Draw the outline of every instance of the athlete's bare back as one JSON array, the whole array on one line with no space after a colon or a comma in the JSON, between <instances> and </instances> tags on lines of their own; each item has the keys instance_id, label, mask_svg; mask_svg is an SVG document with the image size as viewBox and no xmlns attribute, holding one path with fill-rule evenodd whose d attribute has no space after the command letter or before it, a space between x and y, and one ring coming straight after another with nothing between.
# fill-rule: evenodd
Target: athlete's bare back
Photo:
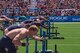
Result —
<instances>
[{"instance_id":1,"label":"athlete's bare back","mask_svg":"<svg viewBox=\"0 0 80 53\"><path fill-rule=\"evenodd\" d=\"M20 34L20 33L25 33L25 34L23 35L24 34L20 35L20 37L21 39L24 39L25 37L27 37L27 32L28 30L25 28L14 29L14 30L12 30L5 35L8 36L10 39L14 39L14 37L16 37L18 34ZM26 33L25 32L26 32ZM26 35L25 35L26 34Z\"/></svg>"},{"instance_id":2,"label":"athlete's bare back","mask_svg":"<svg viewBox=\"0 0 80 53\"><path fill-rule=\"evenodd\" d=\"M29 35L28 30L25 28L18 28L20 29L16 29L12 30L5 35L7 36L12 40L15 45L20 45L21 44L21 40L29 36L26 35Z\"/></svg>"}]
</instances>

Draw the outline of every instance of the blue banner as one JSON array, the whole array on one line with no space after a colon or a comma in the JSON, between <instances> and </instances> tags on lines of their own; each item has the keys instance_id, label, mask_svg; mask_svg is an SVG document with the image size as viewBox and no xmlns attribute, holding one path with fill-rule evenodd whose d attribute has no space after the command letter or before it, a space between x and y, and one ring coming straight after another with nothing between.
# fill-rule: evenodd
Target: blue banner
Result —
<instances>
[{"instance_id":1,"label":"blue banner","mask_svg":"<svg viewBox=\"0 0 80 53\"><path fill-rule=\"evenodd\" d=\"M50 16L47 18L49 18L51 22L80 22L80 16ZM30 18L35 18L32 16L30 16Z\"/></svg>"},{"instance_id":2,"label":"blue banner","mask_svg":"<svg viewBox=\"0 0 80 53\"><path fill-rule=\"evenodd\" d=\"M47 18L49 18L51 22L80 22L80 16L50 16ZM31 19L37 17L35 16L26 16L27 19ZM20 16L15 16L15 18L16 18Z\"/></svg>"},{"instance_id":3,"label":"blue banner","mask_svg":"<svg viewBox=\"0 0 80 53\"><path fill-rule=\"evenodd\" d=\"M80 16L51 16L49 17L50 21L59 22L80 22Z\"/></svg>"}]
</instances>

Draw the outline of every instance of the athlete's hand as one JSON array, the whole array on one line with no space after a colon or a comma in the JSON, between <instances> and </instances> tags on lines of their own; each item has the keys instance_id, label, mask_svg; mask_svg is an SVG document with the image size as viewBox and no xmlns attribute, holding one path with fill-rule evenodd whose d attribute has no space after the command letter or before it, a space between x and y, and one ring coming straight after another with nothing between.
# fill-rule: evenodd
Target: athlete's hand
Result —
<instances>
[{"instance_id":1,"label":"athlete's hand","mask_svg":"<svg viewBox=\"0 0 80 53\"><path fill-rule=\"evenodd\" d=\"M24 43L26 44L27 47L29 44L29 42Z\"/></svg>"},{"instance_id":2,"label":"athlete's hand","mask_svg":"<svg viewBox=\"0 0 80 53\"><path fill-rule=\"evenodd\" d=\"M21 46L28 46L30 44L27 42L25 43L21 43Z\"/></svg>"},{"instance_id":3,"label":"athlete's hand","mask_svg":"<svg viewBox=\"0 0 80 53\"><path fill-rule=\"evenodd\" d=\"M42 36L40 41L44 41L48 39L49 38L43 37Z\"/></svg>"}]
</instances>

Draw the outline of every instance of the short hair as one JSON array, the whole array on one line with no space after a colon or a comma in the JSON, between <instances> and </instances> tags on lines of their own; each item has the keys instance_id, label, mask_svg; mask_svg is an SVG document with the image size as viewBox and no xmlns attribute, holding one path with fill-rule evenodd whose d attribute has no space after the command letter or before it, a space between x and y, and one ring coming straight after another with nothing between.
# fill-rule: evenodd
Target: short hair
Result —
<instances>
[{"instance_id":1,"label":"short hair","mask_svg":"<svg viewBox=\"0 0 80 53\"><path fill-rule=\"evenodd\" d=\"M29 30L38 31L38 27L35 25L32 25L28 28Z\"/></svg>"}]
</instances>

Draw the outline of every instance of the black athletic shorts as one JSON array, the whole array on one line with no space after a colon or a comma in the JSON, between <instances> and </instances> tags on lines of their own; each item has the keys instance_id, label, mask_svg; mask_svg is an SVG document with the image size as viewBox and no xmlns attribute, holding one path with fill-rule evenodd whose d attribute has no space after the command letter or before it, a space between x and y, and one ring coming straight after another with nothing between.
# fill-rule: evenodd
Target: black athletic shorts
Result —
<instances>
[{"instance_id":1,"label":"black athletic shorts","mask_svg":"<svg viewBox=\"0 0 80 53\"><path fill-rule=\"evenodd\" d=\"M16 49L14 45L15 44L13 44L11 39L5 35L5 36L0 39L0 53L16 53Z\"/></svg>"}]
</instances>

